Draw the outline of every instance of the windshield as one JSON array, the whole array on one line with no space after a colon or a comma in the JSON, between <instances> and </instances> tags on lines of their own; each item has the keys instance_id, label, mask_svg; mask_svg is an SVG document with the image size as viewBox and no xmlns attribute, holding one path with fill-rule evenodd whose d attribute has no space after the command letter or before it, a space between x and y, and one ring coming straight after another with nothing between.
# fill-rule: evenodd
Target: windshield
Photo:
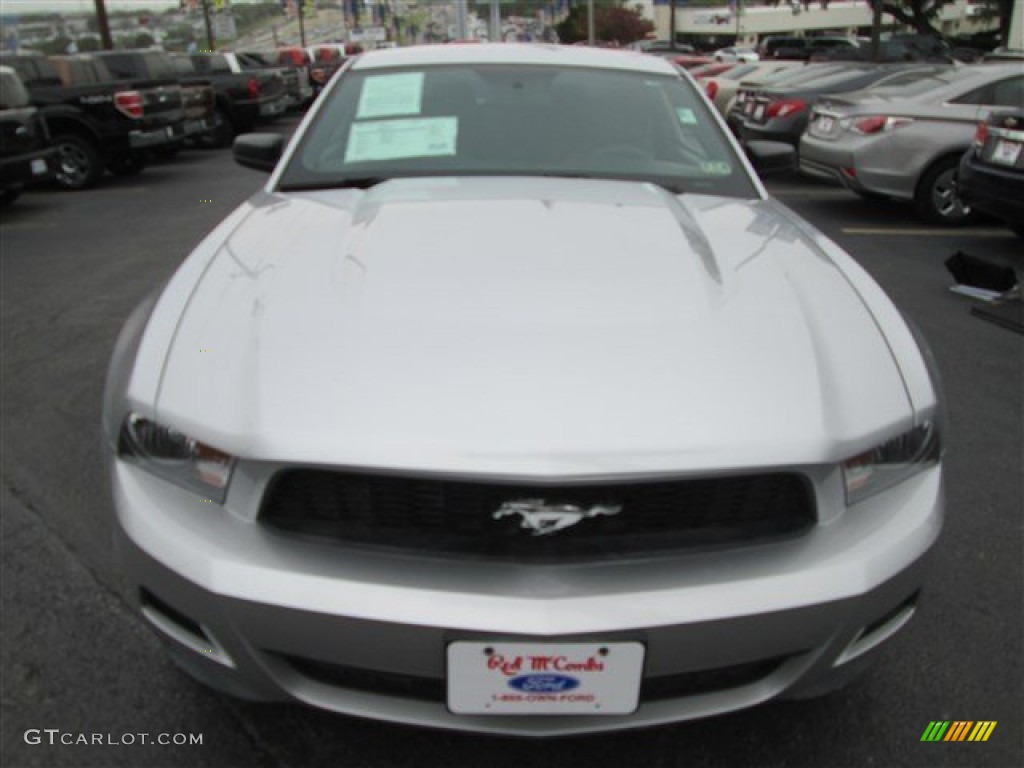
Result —
<instances>
[{"instance_id":1,"label":"windshield","mask_svg":"<svg viewBox=\"0 0 1024 768\"><path fill-rule=\"evenodd\" d=\"M499 175L584 177L648 181L673 190L748 197L757 196L750 177L691 84L678 76L596 69L511 65L462 65L404 69L350 71L332 92L301 140L280 181L282 190L369 184L394 177L436 175Z\"/></svg>"}]
</instances>

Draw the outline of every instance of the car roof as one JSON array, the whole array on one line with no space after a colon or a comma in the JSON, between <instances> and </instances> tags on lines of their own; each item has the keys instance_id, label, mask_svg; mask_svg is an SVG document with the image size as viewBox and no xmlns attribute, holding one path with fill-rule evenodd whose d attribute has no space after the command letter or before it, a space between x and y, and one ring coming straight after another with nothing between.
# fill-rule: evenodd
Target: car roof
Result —
<instances>
[{"instance_id":1,"label":"car roof","mask_svg":"<svg viewBox=\"0 0 1024 768\"><path fill-rule=\"evenodd\" d=\"M663 74L677 74L675 67L661 58L623 49L602 49L579 46L564 46L541 44L505 43L455 44L435 46L417 46L373 51L359 55L352 67L357 70L383 68L453 64L497 64L542 65L561 67L583 67Z\"/></svg>"}]
</instances>

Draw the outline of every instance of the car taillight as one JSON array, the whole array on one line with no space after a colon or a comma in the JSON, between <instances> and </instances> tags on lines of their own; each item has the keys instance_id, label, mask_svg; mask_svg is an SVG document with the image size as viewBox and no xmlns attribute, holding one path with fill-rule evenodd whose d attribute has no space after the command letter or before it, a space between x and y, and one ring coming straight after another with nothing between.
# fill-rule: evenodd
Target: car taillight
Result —
<instances>
[{"instance_id":1,"label":"car taillight","mask_svg":"<svg viewBox=\"0 0 1024 768\"><path fill-rule=\"evenodd\" d=\"M248 96L253 99L259 98L260 92L260 86L256 78L251 78L247 81L246 88Z\"/></svg>"},{"instance_id":2,"label":"car taillight","mask_svg":"<svg viewBox=\"0 0 1024 768\"><path fill-rule=\"evenodd\" d=\"M892 130L892 129L906 125L913 121L909 118L898 118L883 116L868 116L852 120L851 126L853 130L863 135L871 135Z\"/></svg>"},{"instance_id":3,"label":"car taillight","mask_svg":"<svg viewBox=\"0 0 1024 768\"><path fill-rule=\"evenodd\" d=\"M785 99L772 102L766 107L766 117L783 117L803 111L807 106L806 102L800 99Z\"/></svg>"},{"instance_id":4,"label":"car taillight","mask_svg":"<svg viewBox=\"0 0 1024 768\"><path fill-rule=\"evenodd\" d=\"M137 91L122 91L115 93L114 100L115 107L123 114L130 118L137 119L142 118L143 114L143 101L141 93Z\"/></svg>"},{"instance_id":5,"label":"car taillight","mask_svg":"<svg viewBox=\"0 0 1024 768\"><path fill-rule=\"evenodd\" d=\"M976 129L973 140L973 145L979 148L983 147L987 138L988 131L986 122L980 122Z\"/></svg>"},{"instance_id":6,"label":"car taillight","mask_svg":"<svg viewBox=\"0 0 1024 768\"><path fill-rule=\"evenodd\" d=\"M707 83L706 88L706 92L709 99L714 99L717 93L718 89L718 82L712 80Z\"/></svg>"}]
</instances>

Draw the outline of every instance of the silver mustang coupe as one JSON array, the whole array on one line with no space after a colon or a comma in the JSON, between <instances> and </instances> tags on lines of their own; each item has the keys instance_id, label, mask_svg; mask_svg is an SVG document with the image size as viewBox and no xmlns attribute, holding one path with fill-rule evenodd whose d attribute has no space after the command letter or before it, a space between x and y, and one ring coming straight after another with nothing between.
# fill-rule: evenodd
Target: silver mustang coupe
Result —
<instances>
[{"instance_id":1,"label":"silver mustang coupe","mask_svg":"<svg viewBox=\"0 0 1024 768\"><path fill-rule=\"evenodd\" d=\"M768 195L700 88L668 62L640 54L565 47L470 45L378 51L355 58L337 75L288 144L272 133L242 136L233 151L241 164L273 170L265 187L218 226L128 321L116 345L105 394L104 417L121 553L142 612L186 671L212 686L250 699L299 701L336 712L435 727L538 736L629 728L727 713L777 697L819 695L850 679L915 613L925 562L942 526L942 409L932 365L915 332L867 274L837 246ZM792 161L792 148L751 146L757 163Z\"/></svg>"}]
</instances>

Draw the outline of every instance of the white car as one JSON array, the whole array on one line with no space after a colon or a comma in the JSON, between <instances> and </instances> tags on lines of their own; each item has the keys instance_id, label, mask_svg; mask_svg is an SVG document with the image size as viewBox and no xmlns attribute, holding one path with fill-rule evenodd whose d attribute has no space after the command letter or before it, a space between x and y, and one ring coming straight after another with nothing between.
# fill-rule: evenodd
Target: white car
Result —
<instances>
[{"instance_id":1,"label":"white car","mask_svg":"<svg viewBox=\"0 0 1024 768\"><path fill-rule=\"evenodd\" d=\"M712 55L715 61L726 62L734 61L743 62L755 62L760 60L760 56L753 48L739 47L726 47L714 51Z\"/></svg>"},{"instance_id":2,"label":"white car","mask_svg":"<svg viewBox=\"0 0 1024 768\"><path fill-rule=\"evenodd\" d=\"M856 675L915 612L928 557L942 525L942 409L930 359L896 307L851 257L771 198L699 88L670 63L644 54L562 46L454 45L372 52L347 62L286 147L277 133L238 137L233 151L242 165L273 170L264 188L222 222L129 319L115 347L105 394L104 421L121 554L142 611L184 669L212 686L249 699L298 701L338 713L444 728L537 736L612 730L694 719L832 689ZM792 164L792 147L754 144L758 163Z\"/></svg>"}]
</instances>

